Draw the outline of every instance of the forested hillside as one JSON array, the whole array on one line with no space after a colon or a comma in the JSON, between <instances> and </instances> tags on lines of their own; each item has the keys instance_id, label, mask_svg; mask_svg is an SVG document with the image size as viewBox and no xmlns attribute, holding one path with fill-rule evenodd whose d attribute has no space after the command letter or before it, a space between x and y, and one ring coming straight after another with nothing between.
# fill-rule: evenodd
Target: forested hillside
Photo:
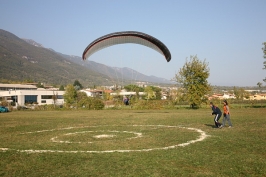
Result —
<instances>
[{"instance_id":1,"label":"forested hillside","mask_svg":"<svg viewBox=\"0 0 266 177\"><path fill-rule=\"evenodd\" d=\"M13 34L1 29L0 30L0 78L2 82L6 80L18 81L31 80L35 82L41 82L49 84L65 85L74 82L74 80L79 80L84 86L101 85L106 85L112 83L108 83L107 76L96 72L68 60L52 50L41 47L34 46L21 39Z\"/></svg>"}]
</instances>

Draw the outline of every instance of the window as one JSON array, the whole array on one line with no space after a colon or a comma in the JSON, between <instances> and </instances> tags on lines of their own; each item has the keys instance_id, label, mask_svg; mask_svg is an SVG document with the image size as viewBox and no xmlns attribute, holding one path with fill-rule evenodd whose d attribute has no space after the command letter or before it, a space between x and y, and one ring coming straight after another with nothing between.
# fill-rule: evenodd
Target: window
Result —
<instances>
[{"instance_id":1,"label":"window","mask_svg":"<svg viewBox=\"0 0 266 177\"><path fill-rule=\"evenodd\" d=\"M54 95L41 95L41 99L53 99L53 97ZM56 95L54 96L57 96L57 99L63 99L63 95Z\"/></svg>"},{"instance_id":2,"label":"window","mask_svg":"<svg viewBox=\"0 0 266 177\"><path fill-rule=\"evenodd\" d=\"M30 103L30 104L38 102L37 101L37 95L25 95L25 103Z\"/></svg>"},{"instance_id":3,"label":"window","mask_svg":"<svg viewBox=\"0 0 266 177\"><path fill-rule=\"evenodd\" d=\"M52 99L53 96L51 95L43 95L42 94L41 99Z\"/></svg>"}]
</instances>

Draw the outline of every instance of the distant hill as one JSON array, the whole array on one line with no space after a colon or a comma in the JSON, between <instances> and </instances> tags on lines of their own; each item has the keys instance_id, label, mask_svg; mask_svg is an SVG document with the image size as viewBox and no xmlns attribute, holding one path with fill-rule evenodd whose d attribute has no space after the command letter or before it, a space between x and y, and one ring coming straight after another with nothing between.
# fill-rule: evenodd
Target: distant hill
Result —
<instances>
[{"instance_id":1,"label":"distant hill","mask_svg":"<svg viewBox=\"0 0 266 177\"><path fill-rule=\"evenodd\" d=\"M171 84L172 82L166 79L157 77L155 76L148 76L138 72L138 71L132 69L127 67L120 68L118 67L112 67L102 64L92 61L83 61L81 57L78 56L68 55L63 54L59 53L59 54L70 61L86 67L91 70L101 73L108 76L110 80L126 80L126 82L138 81L145 82L156 83L167 84Z\"/></svg>"},{"instance_id":2,"label":"distant hill","mask_svg":"<svg viewBox=\"0 0 266 177\"><path fill-rule=\"evenodd\" d=\"M39 44L31 40L27 40L27 42L24 40L7 31L0 29L0 79L19 81L28 80L32 80L35 82L41 82L49 84L56 84L61 85L72 84L77 79L85 86L102 85L106 85L113 83L109 82L107 76L89 69L85 67L70 61L63 57L57 53L49 49L44 48ZM27 43L31 42L32 44Z\"/></svg>"},{"instance_id":3,"label":"distant hill","mask_svg":"<svg viewBox=\"0 0 266 177\"><path fill-rule=\"evenodd\" d=\"M172 83L165 79L152 76L147 76L129 68L110 67L102 64L91 61L84 62L81 57L62 54L50 49L45 48L40 44L30 39L22 39L7 31L0 29L0 63L1 61L0 70L0 79L20 81L27 80L32 80L35 82L41 82L49 84L65 85L74 83L74 80L79 80L84 86L120 84L121 80L125 84L129 84L136 81L149 82L167 84ZM134 74L134 78L132 78L132 73Z\"/></svg>"}]
</instances>

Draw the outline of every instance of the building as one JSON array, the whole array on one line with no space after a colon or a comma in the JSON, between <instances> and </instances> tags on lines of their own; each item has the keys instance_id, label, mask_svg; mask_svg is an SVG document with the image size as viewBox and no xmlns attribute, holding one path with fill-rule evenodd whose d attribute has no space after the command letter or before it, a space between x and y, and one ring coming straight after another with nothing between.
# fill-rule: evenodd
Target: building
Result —
<instances>
[{"instance_id":1,"label":"building","mask_svg":"<svg viewBox=\"0 0 266 177\"><path fill-rule=\"evenodd\" d=\"M0 91L4 91L19 90L37 90L37 87L34 85L18 84L0 84Z\"/></svg>"},{"instance_id":2,"label":"building","mask_svg":"<svg viewBox=\"0 0 266 177\"><path fill-rule=\"evenodd\" d=\"M0 101L7 101L16 106L24 106L28 104L36 104L40 105L51 104L55 104L60 105L64 104L64 100L63 96L65 92L64 91L54 90L40 89L35 86L31 85L15 84L0 84Z\"/></svg>"},{"instance_id":3,"label":"building","mask_svg":"<svg viewBox=\"0 0 266 177\"><path fill-rule=\"evenodd\" d=\"M256 95L251 95L249 98L249 100L266 100L266 94L254 94Z\"/></svg>"},{"instance_id":4,"label":"building","mask_svg":"<svg viewBox=\"0 0 266 177\"><path fill-rule=\"evenodd\" d=\"M123 90L118 93L116 92L110 93L110 95L115 96L115 95L126 96L130 96L135 95L138 93L134 92L128 92L124 90ZM139 97L140 96L146 95L146 93L144 92L138 92Z\"/></svg>"},{"instance_id":5,"label":"building","mask_svg":"<svg viewBox=\"0 0 266 177\"><path fill-rule=\"evenodd\" d=\"M101 90L93 90L87 89L85 90L80 90L80 92L82 92L87 93L85 94L89 97L101 97L101 99L103 95L103 91Z\"/></svg>"},{"instance_id":6,"label":"building","mask_svg":"<svg viewBox=\"0 0 266 177\"><path fill-rule=\"evenodd\" d=\"M210 99L208 100L215 99L221 99L219 100L228 99L235 99L236 98L234 94L225 93L223 94L214 94L208 98Z\"/></svg>"}]
</instances>

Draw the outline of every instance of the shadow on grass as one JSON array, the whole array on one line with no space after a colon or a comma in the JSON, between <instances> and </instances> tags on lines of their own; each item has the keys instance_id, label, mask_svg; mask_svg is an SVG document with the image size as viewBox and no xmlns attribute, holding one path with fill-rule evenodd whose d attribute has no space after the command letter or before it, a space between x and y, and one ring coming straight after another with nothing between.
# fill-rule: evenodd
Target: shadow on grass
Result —
<instances>
[{"instance_id":1,"label":"shadow on grass","mask_svg":"<svg viewBox=\"0 0 266 177\"><path fill-rule=\"evenodd\" d=\"M208 126L214 128L218 128L214 125L210 124L205 124L205 126Z\"/></svg>"}]
</instances>

